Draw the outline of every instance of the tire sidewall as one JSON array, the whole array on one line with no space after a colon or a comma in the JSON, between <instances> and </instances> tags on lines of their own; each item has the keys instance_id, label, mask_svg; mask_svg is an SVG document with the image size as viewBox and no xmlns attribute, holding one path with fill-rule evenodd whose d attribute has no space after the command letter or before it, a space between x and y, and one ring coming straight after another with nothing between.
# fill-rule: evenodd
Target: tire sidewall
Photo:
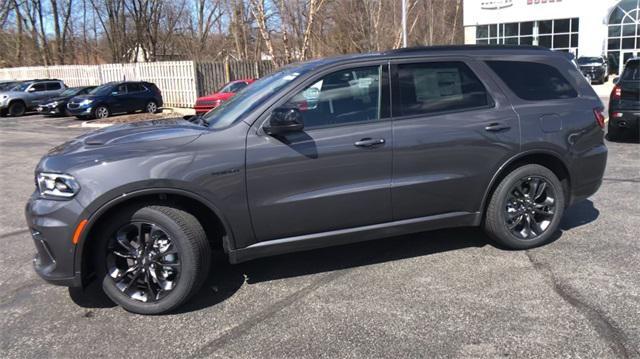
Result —
<instances>
[{"instance_id":1,"label":"tire sidewall","mask_svg":"<svg viewBox=\"0 0 640 359\"><path fill-rule=\"evenodd\" d=\"M500 243L512 249L527 249L539 246L548 242L557 233L565 208L565 199L566 195L562 185L558 178L552 171L545 167L538 165L531 164L520 167L516 169L504 178L494 193L491 200L490 208L487 213L487 221L494 222L490 225L489 234ZM507 202L508 193L520 179L530 176L543 178L553 189L556 196L555 209L555 214L546 231L535 239L525 240L517 237L507 228L506 221L503 211Z\"/></svg>"},{"instance_id":2,"label":"tire sidewall","mask_svg":"<svg viewBox=\"0 0 640 359\"><path fill-rule=\"evenodd\" d=\"M157 106L156 102L152 100L153 101L148 101L146 105L145 106L145 112L150 113L156 113L157 111ZM155 110L153 111L149 111L149 107L152 102L155 106Z\"/></svg>"},{"instance_id":3,"label":"tire sidewall","mask_svg":"<svg viewBox=\"0 0 640 359\"><path fill-rule=\"evenodd\" d=\"M8 109L8 111L9 115L14 116L21 116L25 114L26 110L26 105L23 103L19 101L13 103L11 103ZM19 113L14 113L14 106L22 106L22 111L19 111Z\"/></svg>"},{"instance_id":4,"label":"tire sidewall","mask_svg":"<svg viewBox=\"0 0 640 359\"><path fill-rule=\"evenodd\" d=\"M95 252L96 272L99 280L102 280L102 287L107 296L126 310L142 314L159 314L173 309L182 303L189 295L197 276L194 269L198 254L187 250L189 246L184 244L186 234L168 215L149 207L136 208L134 207L116 214L101 230L102 235L100 239L99 246ZM154 303L144 303L130 298L119 290L112 279L107 273L106 258L107 245L110 239L122 226L134 221L142 221L156 224L165 230L178 250L181 267L180 277L176 286L172 291L159 301Z\"/></svg>"}]
</instances>

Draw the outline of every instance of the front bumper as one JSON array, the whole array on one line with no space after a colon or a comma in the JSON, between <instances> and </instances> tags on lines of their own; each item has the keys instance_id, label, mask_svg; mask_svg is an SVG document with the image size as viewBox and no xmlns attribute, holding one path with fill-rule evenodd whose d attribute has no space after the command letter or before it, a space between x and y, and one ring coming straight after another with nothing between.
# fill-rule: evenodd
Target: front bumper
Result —
<instances>
[{"instance_id":1,"label":"front bumper","mask_svg":"<svg viewBox=\"0 0 640 359\"><path fill-rule=\"evenodd\" d=\"M59 106L48 106L44 105L46 106L40 106L36 108L37 112L42 114L49 115L59 115L64 113L63 109Z\"/></svg>"},{"instance_id":2,"label":"front bumper","mask_svg":"<svg viewBox=\"0 0 640 359\"><path fill-rule=\"evenodd\" d=\"M67 106L67 110L71 115L76 116L90 116L92 113L93 108L89 105L90 106L82 107L77 107Z\"/></svg>"},{"instance_id":3,"label":"front bumper","mask_svg":"<svg viewBox=\"0 0 640 359\"><path fill-rule=\"evenodd\" d=\"M80 268L75 268L76 245L72 243L73 232L79 221L83 208L75 199L67 200L53 200L40 198L38 193L34 192L26 206L25 212L27 224L32 235L37 252L33 260L34 269L41 278L53 284L74 287L82 286L82 280Z\"/></svg>"}]
</instances>

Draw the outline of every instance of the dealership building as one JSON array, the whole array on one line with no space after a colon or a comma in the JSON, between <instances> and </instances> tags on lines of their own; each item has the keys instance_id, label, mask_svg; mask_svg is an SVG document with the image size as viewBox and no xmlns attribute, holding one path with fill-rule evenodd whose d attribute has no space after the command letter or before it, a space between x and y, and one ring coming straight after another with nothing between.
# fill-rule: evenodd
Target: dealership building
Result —
<instances>
[{"instance_id":1,"label":"dealership building","mask_svg":"<svg viewBox=\"0 0 640 359\"><path fill-rule=\"evenodd\" d=\"M538 45L561 51L570 52L577 56L604 56L608 58L611 70L617 72L628 58L640 55L640 0L464 0L464 31L466 44Z\"/></svg>"}]
</instances>

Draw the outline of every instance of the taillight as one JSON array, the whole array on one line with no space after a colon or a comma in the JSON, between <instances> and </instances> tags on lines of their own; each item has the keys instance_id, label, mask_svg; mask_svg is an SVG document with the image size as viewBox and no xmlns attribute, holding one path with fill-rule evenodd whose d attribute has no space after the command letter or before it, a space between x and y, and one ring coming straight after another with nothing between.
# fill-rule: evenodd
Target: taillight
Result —
<instances>
[{"instance_id":1,"label":"taillight","mask_svg":"<svg viewBox=\"0 0 640 359\"><path fill-rule=\"evenodd\" d=\"M598 107L600 108L594 108L593 111L597 124L602 128L606 127L605 126L605 117L603 113L604 108Z\"/></svg>"},{"instance_id":2,"label":"taillight","mask_svg":"<svg viewBox=\"0 0 640 359\"><path fill-rule=\"evenodd\" d=\"M610 98L614 100L620 100L622 95L622 89L619 85L615 85L610 95Z\"/></svg>"}]
</instances>

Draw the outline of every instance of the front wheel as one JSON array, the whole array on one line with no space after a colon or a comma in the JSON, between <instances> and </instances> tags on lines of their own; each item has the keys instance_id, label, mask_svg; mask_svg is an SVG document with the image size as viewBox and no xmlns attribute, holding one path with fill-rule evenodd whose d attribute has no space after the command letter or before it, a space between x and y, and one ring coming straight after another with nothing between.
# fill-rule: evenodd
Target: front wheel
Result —
<instances>
[{"instance_id":1,"label":"front wheel","mask_svg":"<svg viewBox=\"0 0 640 359\"><path fill-rule=\"evenodd\" d=\"M535 164L529 164L515 169L502 180L492 195L487 210L484 223L484 227L487 234L499 243L510 249L527 249L535 247L547 242L556 231L558 227L564 211L565 199L563 188L557 176L548 168Z\"/></svg>"},{"instance_id":2,"label":"front wheel","mask_svg":"<svg viewBox=\"0 0 640 359\"><path fill-rule=\"evenodd\" d=\"M18 117L24 115L26 111L26 107L24 103L21 101L15 101L9 105L8 112L10 116Z\"/></svg>"},{"instance_id":3,"label":"front wheel","mask_svg":"<svg viewBox=\"0 0 640 359\"><path fill-rule=\"evenodd\" d=\"M109 109L105 106L99 106L94 109L94 118L99 119L104 119L108 117L109 117Z\"/></svg>"},{"instance_id":4,"label":"front wheel","mask_svg":"<svg viewBox=\"0 0 640 359\"><path fill-rule=\"evenodd\" d=\"M205 280L209 270L211 253L205 233L201 225L193 215L180 209L158 205L151 205L142 207L131 207L116 214L100 232L106 234L101 238L96 260L103 288L108 297L126 310L141 314L161 314L177 308L197 292Z\"/></svg>"}]
</instances>

